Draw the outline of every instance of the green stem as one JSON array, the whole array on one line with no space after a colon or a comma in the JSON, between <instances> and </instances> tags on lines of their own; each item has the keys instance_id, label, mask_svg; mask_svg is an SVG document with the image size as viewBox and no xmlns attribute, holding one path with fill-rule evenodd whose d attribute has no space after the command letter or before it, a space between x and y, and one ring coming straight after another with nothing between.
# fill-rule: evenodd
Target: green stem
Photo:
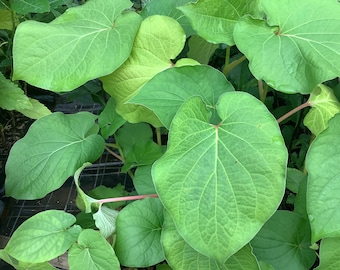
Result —
<instances>
[{"instance_id":1,"label":"green stem","mask_svg":"<svg viewBox=\"0 0 340 270\"><path fill-rule=\"evenodd\" d=\"M228 74L231 70L241 63L245 60L246 60L246 56L243 55L243 56L238 59L234 61L228 65L224 67L223 72L224 75Z\"/></svg>"},{"instance_id":2,"label":"green stem","mask_svg":"<svg viewBox=\"0 0 340 270\"><path fill-rule=\"evenodd\" d=\"M146 198L158 198L158 194L150 194L146 195L139 195L133 196L119 197L113 198L101 199L97 201L100 203L100 204L113 202L128 201L134 200L138 200Z\"/></svg>"},{"instance_id":3,"label":"green stem","mask_svg":"<svg viewBox=\"0 0 340 270\"><path fill-rule=\"evenodd\" d=\"M259 95L260 99L263 103L265 102L268 90L268 85L261 80L258 80Z\"/></svg>"},{"instance_id":4,"label":"green stem","mask_svg":"<svg viewBox=\"0 0 340 270\"><path fill-rule=\"evenodd\" d=\"M230 49L231 51L230 46L227 46L226 50L226 54L225 59L224 67L227 67L229 65L230 59Z\"/></svg>"},{"instance_id":5,"label":"green stem","mask_svg":"<svg viewBox=\"0 0 340 270\"><path fill-rule=\"evenodd\" d=\"M288 118L295 113L307 107L311 106L310 102L308 101L304 103L295 108L284 115L277 120L278 123L280 123Z\"/></svg>"},{"instance_id":6,"label":"green stem","mask_svg":"<svg viewBox=\"0 0 340 270\"><path fill-rule=\"evenodd\" d=\"M122 161L123 161L122 157L114 152L107 146L105 146L105 148L107 151L108 152L119 160Z\"/></svg>"},{"instance_id":7,"label":"green stem","mask_svg":"<svg viewBox=\"0 0 340 270\"><path fill-rule=\"evenodd\" d=\"M160 128L156 128L156 132L157 144L160 146L162 146L161 137L161 129Z\"/></svg>"}]
</instances>

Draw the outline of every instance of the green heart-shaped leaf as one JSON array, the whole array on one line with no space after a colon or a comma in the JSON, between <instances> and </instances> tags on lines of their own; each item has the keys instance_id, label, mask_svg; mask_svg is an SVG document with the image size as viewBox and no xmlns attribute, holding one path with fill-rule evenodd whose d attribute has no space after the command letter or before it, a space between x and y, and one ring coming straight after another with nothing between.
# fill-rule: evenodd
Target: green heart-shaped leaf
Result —
<instances>
[{"instance_id":1,"label":"green heart-shaped leaf","mask_svg":"<svg viewBox=\"0 0 340 270\"><path fill-rule=\"evenodd\" d=\"M171 59L175 59L177 55L181 52L184 46L186 37L184 31L177 21L172 18L165 16L155 15L146 18L142 23L139 29L134 42L130 57L121 67L111 74L102 78L103 86L106 91L116 100L117 106L117 112L130 122L134 123L139 122L147 122L158 127L162 125L156 116L148 109L142 106L131 104L124 104L137 93L140 87L158 73L172 66Z\"/></svg>"},{"instance_id":2,"label":"green heart-shaped leaf","mask_svg":"<svg viewBox=\"0 0 340 270\"><path fill-rule=\"evenodd\" d=\"M276 210L281 201L284 191L287 156L287 152L277 122L260 101L246 93L240 92L229 92L221 96L217 104L218 115L222 119L220 123L216 125L209 123L210 115L200 97L194 97L185 102L173 120L169 134L168 151L154 164L152 174L156 189L165 207L170 213L180 234L187 243L200 253L223 263L252 239L262 226Z\"/></svg>"},{"instance_id":3,"label":"green heart-shaped leaf","mask_svg":"<svg viewBox=\"0 0 340 270\"><path fill-rule=\"evenodd\" d=\"M340 259L339 261L340 253L340 248L339 241L340 243L340 238L326 238L321 240L319 256L320 258L320 265L314 270L336 270L340 268Z\"/></svg>"},{"instance_id":4,"label":"green heart-shaped leaf","mask_svg":"<svg viewBox=\"0 0 340 270\"><path fill-rule=\"evenodd\" d=\"M308 221L297 214L289 211L277 211L267 222L261 229L260 231L251 242L255 254L258 260L262 260L268 262L276 269L293 269L300 270L310 269L316 258L315 251L310 248L310 229Z\"/></svg>"},{"instance_id":5,"label":"green heart-shaped leaf","mask_svg":"<svg viewBox=\"0 0 340 270\"><path fill-rule=\"evenodd\" d=\"M26 262L37 263L45 262L57 257L67 251L77 239L81 231L81 227L77 225L71 226L76 222L76 218L72 215L58 210L48 210L37 214L27 220L16 230L5 248L9 255L20 261Z\"/></svg>"},{"instance_id":6,"label":"green heart-shaped leaf","mask_svg":"<svg viewBox=\"0 0 340 270\"><path fill-rule=\"evenodd\" d=\"M214 43L225 43L229 45L234 45L233 32L236 23L244 14L250 14L256 17L260 14L257 0L201 0L177 8L182 11L189 19L194 29L202 37L208 41Z\"/></svg>"},{"instance_id":7,"label":"green heart-shaped leaf","mask_svg":"<svg viewBox=\"0 0 340 270\"><path fill-rule=\"evenodd\" d=\"M163 226L161 241L165 254L168 263L175 269L198 270L198 269L205 270L218 270L216 269L225 270L237 269L242 270L257 270L259 269L257 261L249 244L233 255L222 265L215 260L199 253L186 243L177 231L176 227L169 214L165 210L165 226Z\"/></svg>"},{"instance_id":8,"label":"green heart-shaped leaf","mask_svg":"<svg viewBox=\"0 0 340 270\"><path fill-rule=\"evenodd\" d=\"M226 92L234 91L233 86L228 82L223 74L212 67L196 65L197 66L184 66L176 68L168 69L158 74L154 77L142 87L136 96L129 100L129 102L141 104L150 109L156 114L165 127L170 128L170 123L180 107L186 100L193 96L201 96L208 107L214 108L219 97L221 95ZM203 79L201 78L210 78L208 79Z\"/></svg>"},{"instance_id":9,"label":"green heart-shaped leaf","mask_svg":"<svg viewBox=\"0 0 340 270\"><path fill-rule=\"evenodd\" d=\"M340 202L340 197L337 195L340 188L339 174L340 175L339 159L340 151L340 116L338 113L329 121L327 129L318 135L312 144L306 156L306 167L308 172L307 191L307 209L312 231L312 239L313 243L325 237L340 237L340 212L333 209L337 209Z\"/></svg>"},{"instance_id":10,"label":"green heart-shaped leaf","mask_svg":"<svg viewBox=\"0 0 340 270\"><path fill-rule=\"evenodd\" d=\"M99 270L116 269L120 269L120 264L116 256L114 251L108 242L96 231L90 229L86 229L80 233L77 243L74 244L69 251L68 258L70 269L94 269Z\"/></svg>"},{"instance_id":11,"label":"green heart-shaped leaf","mask_svg":"<svg viewBox=\"0 0 340 270\"><path fill-rule=\"evenodd\" d=\"M111 73L123 63L129 56L135 36L142 18L134 12L122 12L131 7L131 2L127 0L108 1L104 0L89 1L84 5L68 9L66 12L50 23L43 23L31 20L21 23L17 28L14 39L13 56L14 73L13 80L24 80L38 87L59 92L72 90L90 80Z\"/></svg>"},{"instance_id":12,"label":"green heart-shaped leaf","mask_svg":"<svg viewBox=\"0 0 340 270\"><path fill-rule=\"evenodd\" d=\"M335 95L334 94L332 89L326 86L321 84L314 89L309 98L309 102L312 107L305 117L304 119L304 123L311 131L315 135L317 135L327 128L328 122L335 114L340 112L340 104Z\"/></svg>"},{"instance_id":13,"label":"green heart-shaped leaf","mask_svg":"<svg viewBox=\"0 0 340 270\"><path fill-rule=\"evenodd\" d=\"M33 123L25 136L12 147L6 166L6 194L17 199L36 199L44 197L46 194L58 188L65 182L68 177L72 176L79 167L85 162L93 162L103 153L105 145L103 138L97 134L99 129L95 122L96 116L87 112L81 112L73 115L66 115L62 113L54 113L39 119ZM20 170L18 170L18 164L20 164Z\"/></svg>"},{"instance_id":14,"label":"green heart-shaped leaf","mask_svg":"<svg viewBox=\"0 0 340 270\"><path fill-rule=\"evenodd\" d=\"M116 236L115 251L122 265L132 267L146 267L154 265L164 260L164 255L161 247L160 240L163 221L163 207L159 199L151 198L147 198L127 205L118 215L116 226Z\"/></svg>"},{"instance_id":15,"label":"green heart-shaped leaf","mask_svg":"<svg viewBox=\"0 0 340 270\"><path fill-rule=\"evenodd\" d=\"M266 15L267 21L257 20L249 16L243 17L236 25L234 31L234 37L237 47L246 55L250 62L250 69L257 80L264 79L272 88L289 93L309 93L320 83L340 75L340 35L337 34L340 27L339 15L340 11L340 4L336 1L324 1L314 0L298 1L292 0L282 1L262 0L261 3Z\"/></svg>"}]
</instances>

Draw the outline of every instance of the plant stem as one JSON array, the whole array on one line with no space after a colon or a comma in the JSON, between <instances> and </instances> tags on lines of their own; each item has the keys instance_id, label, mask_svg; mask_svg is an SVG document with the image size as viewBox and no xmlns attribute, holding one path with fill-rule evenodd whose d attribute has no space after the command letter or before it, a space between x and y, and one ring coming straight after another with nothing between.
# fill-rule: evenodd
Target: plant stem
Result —
<instances>
[{"instance_id":1,"label":"plant stem","mask_svg":"<svg viewBox=\"0 0 340 270\"><path fill-rule=\"evenodd\" d=\"M261 80L258 80L259 96L261 101L264 103L266 98L268 89L268 85Z\"/></svg>"},{"instance_id":2,"label":"plant stem","mask_svg":"<svg viewBox=\"0 0 340 270\"><path fill-rule=\"evenodd\" d=\"M246 60L246 56L243 55L243 56L238 59L234 61L228 65L224 67L223 72L224 75L228 74L231 70L241 63L245 60Z\"/></svg>"},{"instance_id":3,"label":"plant stem","mask_svg":"<svg viewBox=\"0 0 340 270\"><path fill-rule=\"evenodd\" d=\"M280 123L295 113L307 107L311 106L310 102L308 101L306 101L306 102L300 105L287 113L278 119L277 120L278 123Z\"/></svg>"},{"instance_id":4,"label":"plant stem","mask_svg":"<svg viewBox=\"0 0 340 270\"><path fill-rule=\"evenodd\" d=\"M226 50L226 54L225 59L224 67L227 67L229 65L230 59L230 46L227 46Z\"/></svg>"},{"instance_id":5,"label":"plant stem","mask_svg":"<svg viewBox=\"0 0 340 270\"><path fill-rule=\"evenodd\" d=\"M121 161L124 161L121 156L112 151L108 146L105 146L105 149L112 155Z\"/></svg>"},{"instance_id":6,"label":"plant stem","mask_svg":"<svg viewBox=\"0 0 340 270\"><path fill-rule=\"evenodd\" d=\"M156 132L157 144L160 146L162 146L161 137L161 129L160 128L156 128Z\"/></svg>"},{"instance_id":7,"label":"plant stem","mask_svg":"<svg viewBox=\"0 0 340 270\"><path fill-rule=\"evenodd\" d=\"M158 194L149 194L147 195L139 195L133 196L119 197L113 198L101 199L97 201L100 203L100 204L112 202L126 201L137 200L147 198L158 198Z\"/></svg>"}]
</instances>

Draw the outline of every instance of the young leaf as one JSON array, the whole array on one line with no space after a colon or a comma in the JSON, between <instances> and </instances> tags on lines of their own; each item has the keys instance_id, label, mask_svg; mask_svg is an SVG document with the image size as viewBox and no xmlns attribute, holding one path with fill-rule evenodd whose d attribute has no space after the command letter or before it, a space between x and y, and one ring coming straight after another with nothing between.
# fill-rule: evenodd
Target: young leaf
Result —
<instances>
[{"instance_id":1,"label":"young leaf","mask_svg":"<svg viewBox=\"0 0 340 270\"><path fill-rule=\"evenodd\" d=\"M140 104L152 110L157 116L165 127L170 128L170 124L173 118L182 104L192 96L200 96L209 108L214 108L219 97L221 95L226 92L234 91L233 86L228 82L223 74L214 68L207 66L183 66L166 70L158 74L154 77L142 87L136 96L129 100L129 102Z\"/></svg>"},{"instance_id":2,"label":"young leaf","mask_svg":"<svg viewBox=\"0 0 340 270\"><path fill-rule=\"evenodd\" d=\"M324 85L320 84L314 89L309 98L309 102L312 107L305 117L304 120L304 125L308 127L314 135L318 136L317 135L327 128L328 122L335 114L340 112L340 104L335 95L334 94L332 89Z\"/></svg>"},{"instance_id":3,"label":"young leaf","mask_svg":"<svg viewBox=\"0 0 340 270\"><path fill-rule=\"evenodd\" d=\"M261 229L260 231L251 242L251 245L258 260L262 260L268 262L276 269L293 269L300 270L310 269L316 258L315 250L310 249L310 229L308 221L293 212L280 210L276 212Z\"/></svg>"},{"instance_id":4,"label":"young leaf","mask_svg":"<svg viewBox=\"0 0 340 270\"><path fill-rule=\"evenodd\" d=\"M117 114L116 110L116 106L115 102L113 98L110 98L106 105L104 109L100 114L98 118L98 123L101 129L101 135L106 139L110 136L114 134L126 121L119 115Z\"/></svg>"},{"instance_id":5,"label":"young leaf","mask_svg":"<svg viewBox=\"0 0 340 270\"><path fill-rule=\"evenodd\" d=\"M306 178L307 180L307 175L302 172L302 171L292 168L287 168L287 175L286 184L286 188L295 193L298 193L299 187L302 181L303 182Z\"/></svg>"},{"instance_id":6,"label":"young leaf","mask_svg":"<svg viewBox=\"0 0 340 270\"><path fill-rule=\"evenodd\" d=\"M339 241L340 243L340 238L325 238L321 240L319 258L320 256L320 263L318 267L314 269L317 270L336 270L340 268L340 259L339 261L340 253L340 248Z\"/></svg>"},{"instance_id":7,"label":"young leaf","mask_svg":"<svg viewBox=\"0 0 340 270\"><path fill-rule=\"evenodd\" d=\"M111 73L121 65L129 56L135 36L142 18L134 12L122 12L131 7L131 2L127 0L108 1L104 0L88 1L89 2L81 6L70 8L63 14L49 24L29 20L20 24L15 33L13 50L14 80L23 80L38 87L58 92L72 90L90 80Z\"/></svg>"},{"instance_id":8,"label":"young leaf","mask_svg":"<svg viewBox=\"0 0 340 270\"><path fill-rule=\"evenodd\" d=\"M217 104L218 114L222 120L217 126L209 123L210 115L200 97L194 97L185 102L173 120L169 134L168 151L154 164L152 174L157 192L165 207L170 213L180 234L187 243L200 253L223 263L252 239L262 226L276 210L281 201L285 187L285 180L287 153L277 122L260 101L246 93L240 92L228 92L221 96Z\"/></svg>"},{"instance_id":9,"label":"young leaf","mask_svg":"<svg viewBox=\"0 0 340 270\"><path fill-rule=\"evenodd\" d=\"M21 225L18 228L13 234L5 248L5 251L12 257L20 261L32 263L40 263L48 261L61 255L66 252L77 239L81 231L81 227L77 225L71 226L75 223L76 219L73 215L57 210L48 210L37 214L27 220Z\"/></svg>"},{"instance_id":10,"label":"young leaf","mask_svg":"<svg viewBox=\"0 0 340 270\"><path fill-rule=\"evenodd\" d=\"M326 130L319 134L312 144L306 156L306 167L308 172L307 191L307 209L312 231L312 241L313 243L325 237L340 237L340 212L336 211L340 203L340 198L338 194L340 187L339 177L340 173L339 161L340 143L340 114L336 114L329 122Z\"/></svg>"},{"instance_id":11,"label":"young leaf","mask_svg":"<svg viewBox=\"0 0 340 270\"><path fill-rule=\"evenodd\" d=\"M88 161L93 162L103 153L105 143L102 137L97 134L99 128L95 123L96 116L87 112L82 112L72 115L67 115L60 113L54 113L39 119L33 123L25 136L12 147L6 166L6 194L17 199L36 199L44 197L46 194L60 187L83 163ZM20 164L20 170L18 170L18 164Z\"/></svg>"},{"instance_id":12,"label":"young leaf","mask_svg":"<svg viewBox=\"0 0 340 270\"><path fill-rule=\"evenodd\" d=\"M137 93L139 88L156 74L172 66L171 59L175 59L184 47L186 36L182 28L177 21L172 18L158 15L154 15L146 18L142 23L139 29L133 45L133 49L129 58L121 67L111 74L102 78L103 86L105 90L117 101L117 112L127 120L132 123L141 122L147 122L157 127L162 125L154 113L142 106L138 106L133 104L125 104L129 99Z\"/></svg>"},{"instance_id":13,"label":"young leaf","mask_svg":"<svg viewBox=\"0 0 340 270\"><path fill-rule=\"evenodd\" d=\"M214 269L227 270L231 269L248 270L258 270L259 267L256 259L249 244L233 255L224 263L220 264L215 260L197 252L187 243L183 239L178 232L175 225L167 211L165 211L165 225L162 231L161 241L167 261L172 268L175 269L198 270Z\"/></svg>"},{"instance_id":14,"label":"young leaf","mask_svg":"<svg viewBox=\"0 0 340 270\"><path fill-rule=\"evenodd\" d=\"M105 238L107 238L113 234L115 232L116 228L116 219L118 215L119 211L111 209L105 206L100 205L100 206L97 212L93 214L93 219L94 217L96 227L100 230L101 235Z\"/></svg>"},{"instance_id":15,"label":"young leaf","mask_svg":"<svg viewBox=\"0 0 340 270\"><path fill-rule=\"evenodd\" d=\"M340 24L338 17L340 10L340 4L336 1L324 1L314 0L298 1L292 0L282 1L262 0L261 3L266 14L267 20L258 20L248 16L241 18L234 28L234 38L237 46L246 56L250 62L250 69L256 78L265 80L267 84L277 90L288 93L309 93L321 82L337 77L340 73L340 35L338 31Z\"/></svg>"},{"instance_id":16,"label":"young leaf","mask_svg":"<svg viewBox=\"0 0 340 270\"><path fill-rule=\"evenodd\" d=\"M235 24L243 15L248 14L258 17L260 15L258 1L256 0L202 0L179 7L178 7L189 19L194 29L198 34L200 36L212 43L225 43L229 45L234 45L233 32Z\"/></svg>"},{"instance_id":17,"label":"young leaf","mask_svg":"<svg viewBox=\"0 0 340 270\"><path fill-rule=\"evenodd\" d=\"M99 270L116 269L120 269L120 265L114 251L110 245L99 233L95 231L90 229L86 229L80 233L77 243L73 244L73 245L69 251L68 258L70 269L94 269Z\"/></svg>"},{"instance_id":18,"label":"young leaf","mask_svg":"<svg viewBox=\"0 0 340 270\"><path fill-rule=\"evenodd\" d=\"M164 260L164 255L161 247L160 240L163 221L163 207L159 199L153 198L147 198L127 205L118 215L117 222L115 250L118 258L122 265L132 267L146 267L154 265Z\"/></svg>"},{"instance_id":19,"label":"young leaf","mask_svg":"<svg viewBox=\"0 0 340 270\"><path fill-rule=\"evenodd\" d=\"M40 13L49 12L50 10L49 0L32 0L28 1L22 0L13 0L11 8L16 12L20 14L36 13Z\"/></svg>"}]
</instances>

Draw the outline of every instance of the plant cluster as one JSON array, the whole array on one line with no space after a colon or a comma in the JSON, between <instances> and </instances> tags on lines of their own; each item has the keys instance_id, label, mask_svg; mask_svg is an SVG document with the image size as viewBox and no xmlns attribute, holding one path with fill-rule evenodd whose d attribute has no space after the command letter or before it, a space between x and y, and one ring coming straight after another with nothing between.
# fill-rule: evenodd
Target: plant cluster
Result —
<instances>
[{"instance_id":1,"label":"plant cluster","mask_svg":"<svg viewBox=\"0 0 340 270\"><path fill-rule=\"evenodd\" d=\"M127 0L91 0L55 15L55 19L45 22L39 14L52 10L52 4L65 9L64 1L33 1L34 5L27 6L25 1L13 0L1 12L11 14L9 30L14 34L8 55L13 53L13 69L10 73L11 80L5 78L5 72L0 78L0 107L19 110L28 102L15 97L20 89L13 82L20 82L58 93L70 92L90 81L99 79L109 98L99 116L86 112L71 114L45 112L39 115L24 137L12 147L6 166L6 195L18 199L38 199L57 189L73 174L78 193L77 205L82 212L76 217L63 211L51 210L39 213L26 221L16 230L6 247L0 251L1 258L19 269L55 269L47 262L67 251L70 269L120 269L120 265L130 267L147 267L156 265L156 269L334 269L340 268L340 217L339 206L340 172L340 105L338 101L340 65L340 4L334 0L319 1L267 0L154 0L131 3ZM131 195L120 185L113 188L99 186L87 194L82 190L79 178L82 170L98 159L106 149L124 162L122 170L131 176L135 190ZM25 14L25 21L17 24L22 18L16 14ZM30 100L31 110L36 112L34 101ZM114 137L114 143L105 142L110 137ZM46 3L49 9L41 10Z\"/></svg>"}]
</instances>

